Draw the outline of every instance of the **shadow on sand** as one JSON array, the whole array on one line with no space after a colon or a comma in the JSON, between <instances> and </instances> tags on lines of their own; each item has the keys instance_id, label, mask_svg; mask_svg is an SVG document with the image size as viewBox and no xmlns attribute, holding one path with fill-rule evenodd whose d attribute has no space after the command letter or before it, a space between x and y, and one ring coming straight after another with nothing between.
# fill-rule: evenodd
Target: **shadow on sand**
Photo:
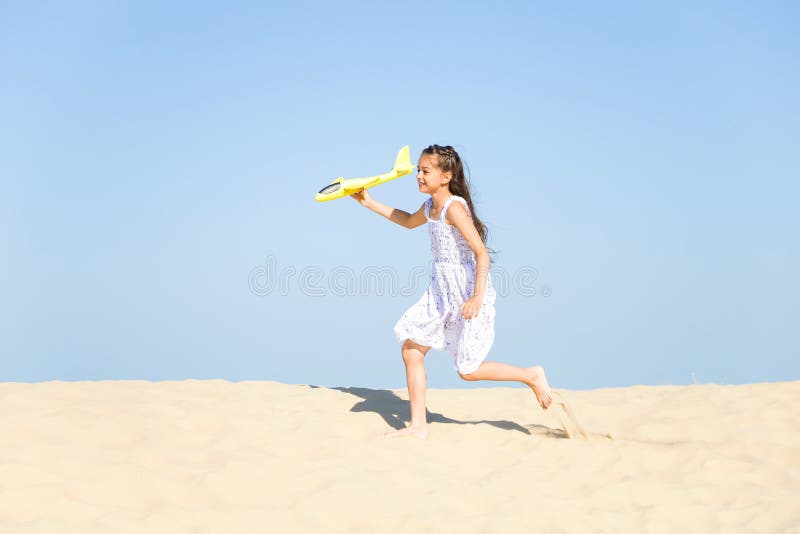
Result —
<instances>
[{"instance_id":1,"label":"shadow on sand","mask_svg":"<svg viewBox=\"0 0 800 534\"><path fill-rule=\"evenodd\" d=\"M327 389L333 389L359 397L363 399L351 408L350 412L372 412L381 416L388 425L395 429L403 429L410 420L410 409L408 400L402 399L390 390L379 390L356 387L336 387ZM464 421L450 418L440 413L425 410L428 423L437 423L469 425L487 424L503 430L518 431L530 435L537 435L554 438L568 438L567 434L563 429L553 428L539 424L534 424L523 426L515 422L503 420L486 420ZM313 388L323 387L310 385Z\"/></svg>"}]
</instances>

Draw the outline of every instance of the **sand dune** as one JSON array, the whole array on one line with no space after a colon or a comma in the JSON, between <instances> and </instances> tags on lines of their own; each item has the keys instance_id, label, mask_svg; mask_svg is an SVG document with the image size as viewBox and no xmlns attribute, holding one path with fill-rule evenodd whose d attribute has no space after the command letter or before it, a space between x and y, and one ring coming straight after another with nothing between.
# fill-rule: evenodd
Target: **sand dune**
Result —
<instances>
[{"instance_id":1,"label":"sand dune","mask_svg":"<svg viewBox=\"0 0 800 534\"><path fill-rule=\"evenodd\" d=\"M574 422L557 406L541 411L529 387L428 390L429 439L383 438L383 433L408 421L407 390L388 391L354 387L330 388L272 382L186 381L174 382L118 381L80 382L0 383L0 533L77 533L380 532L484 533L542 532L800 532L800 381L741 385L642 386L577 391L557 389L573 413Z\"/></svg>"}]
</instances>

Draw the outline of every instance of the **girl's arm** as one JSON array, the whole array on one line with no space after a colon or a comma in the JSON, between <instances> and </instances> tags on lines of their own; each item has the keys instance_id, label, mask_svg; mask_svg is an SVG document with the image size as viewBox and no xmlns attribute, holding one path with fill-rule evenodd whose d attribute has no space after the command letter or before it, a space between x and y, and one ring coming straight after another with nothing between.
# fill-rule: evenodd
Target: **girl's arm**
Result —
<instances>
[{"instance_id":1,"label":"girl's arm","mask_svg":"<svg viewBox=\"0 0 800 534\"><path fill-rule=\"evenodd\" d=\"M365 188L351 196L362 205L392 221L403 227L410 229L417 227L427 222L424 213L424 203L413 215L407 212L381 203L372 198Z\"/></svg>"},{"instance_id":2,"label":"girl's arm","mask_svg":"<svg viewBox=\"0 0 800 534\"><path fill-rule=\"evenodd\" d=\"M475 255L476 259L476 277L474 295L478 301L482 301L486 287L486 278L489 271L489 256L485 246L476 228L469 216L465 207L459 202L452 202L449 207L446 213L446 219L460 231L465 238L469 246Z\"/></svg>"}]
</instances>

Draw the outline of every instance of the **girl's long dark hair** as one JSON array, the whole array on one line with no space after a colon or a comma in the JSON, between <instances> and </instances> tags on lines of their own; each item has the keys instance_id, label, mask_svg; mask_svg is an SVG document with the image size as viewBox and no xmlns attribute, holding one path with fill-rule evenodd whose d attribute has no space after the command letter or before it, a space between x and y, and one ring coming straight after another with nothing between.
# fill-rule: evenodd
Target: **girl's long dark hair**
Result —
<instances>
[{"instance_id":1,"label":"girl's long dark hair","mask_svg":"<svg viewBox=\"0 0 800 534\"><path fill-rule=\"evenodd\" d=\"M452 146L442 146L435 144L429 146L422 151L423 154L436 155L438 160L438 165L442 172L451 172L452 177L448 184L449 189L452 194L464 198L467 202L473 222L485 246L486 246L488 234L488 229L484 223L480 220L475 211L469 188L469 183L465 175L461 158ZM491 256L497 252L487 246L487 250L490 255L490 262L494 261Z\"/></svg>"}]
</instances>

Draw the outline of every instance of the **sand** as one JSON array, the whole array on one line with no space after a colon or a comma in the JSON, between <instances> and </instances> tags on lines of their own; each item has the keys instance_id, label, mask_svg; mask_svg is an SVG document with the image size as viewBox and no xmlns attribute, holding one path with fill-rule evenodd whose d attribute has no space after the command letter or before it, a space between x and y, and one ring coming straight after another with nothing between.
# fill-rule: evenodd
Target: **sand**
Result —
<instances>
[{"instance_id":1,"label":"sand","mask_svg":"<svg viewBox=\"0 0 800 534\"><path fill-rule=\"evenodd\" d=\"M153 533L360 532L503 533L526 532L800 532L800 381L738 385L640 386L579 391L556 389L575 415L576 426L557 405L543 412L529 387L427 390L429 438L384 438L383 434L408 422L407 392L351 387L331 388L262 381L185 380L167 382L127 381L0 383L0 533Z\"/></svg>"}]
</instances>

